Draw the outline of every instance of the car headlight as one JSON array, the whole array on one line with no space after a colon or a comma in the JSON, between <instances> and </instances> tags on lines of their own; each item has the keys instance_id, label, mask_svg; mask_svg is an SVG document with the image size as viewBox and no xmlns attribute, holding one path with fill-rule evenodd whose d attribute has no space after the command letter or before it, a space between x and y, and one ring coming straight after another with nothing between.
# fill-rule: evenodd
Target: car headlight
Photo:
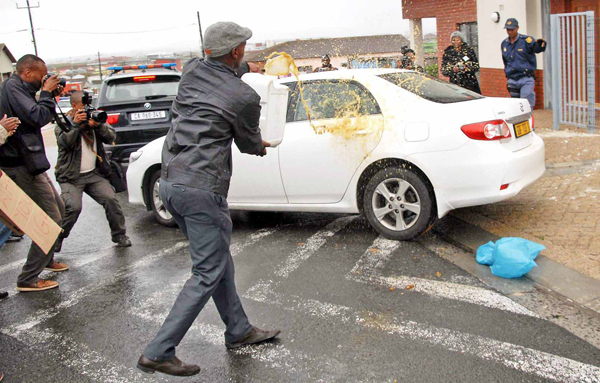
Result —
<instances>
[{"instance_id":1,"label":"car headlight","mask_svg":"<svg viewBox=\"0 0 600 383\"><path fill-rule=\"evenodd\" d=\"M143 151L141 150L137 150L137 151L130 154L129 162L130 164L134 162L140 158L143 153Z\"/></svg>"}]
</instances>

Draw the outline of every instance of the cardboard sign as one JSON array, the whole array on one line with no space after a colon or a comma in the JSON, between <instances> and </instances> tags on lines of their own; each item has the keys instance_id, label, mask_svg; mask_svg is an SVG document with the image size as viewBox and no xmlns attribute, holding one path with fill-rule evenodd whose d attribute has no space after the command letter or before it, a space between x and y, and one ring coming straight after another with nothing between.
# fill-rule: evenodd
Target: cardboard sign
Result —
<instances>
[{"instance_id":1,"label":"cardboard sign","mask_svg":"<svg viewBox=\"0 0 600 383\"><path fill-rule=\"evenodd\" d=\"M53 221L27 194L21 190L13 180L9 176L0 171L0 219L7 226L15 231L25 233L47 254L52 248L59 234L62 230L60 226Z\"/></svg>"}]
</instances>

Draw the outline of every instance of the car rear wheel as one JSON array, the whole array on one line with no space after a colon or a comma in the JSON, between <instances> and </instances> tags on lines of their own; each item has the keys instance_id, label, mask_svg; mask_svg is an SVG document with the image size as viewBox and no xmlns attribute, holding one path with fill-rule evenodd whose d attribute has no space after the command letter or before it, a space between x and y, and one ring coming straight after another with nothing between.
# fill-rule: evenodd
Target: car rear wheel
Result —
<instances>
[{"instance_id":1,"label":"car rear wheel","mask_svg":"<svg viewBox=\"0 0 600 383\"><path fill-rule=\"evenodd\" d=\"M150 205L155 217L159 223L165 226L173 227L176 226L175 220L171 214L167 211L160 197L159 191L160 183L161 170L159 169L152 174L149 184L149 188L148 193Z\"/></svg>"},{"instance_id":2,"label":"car rear wheel","mask_svg":"<svg viewBox=\"0 0 600 383\"><path fill-rule=\"evenodd\" d=\"M368 221L375 230L387 238L395 240L410 240L425 232L430 226L435 218L435 205L431 188L421 175L411 169L395 167L388 167L377 172L369 181L365 189L363 205L363 211Z\"/></svg>"}]
</instances>

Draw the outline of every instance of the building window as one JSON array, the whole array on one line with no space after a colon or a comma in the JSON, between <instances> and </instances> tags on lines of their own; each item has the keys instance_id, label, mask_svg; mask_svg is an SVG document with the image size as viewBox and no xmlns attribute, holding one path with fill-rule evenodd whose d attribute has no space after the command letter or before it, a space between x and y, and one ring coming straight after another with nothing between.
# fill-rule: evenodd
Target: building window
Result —
<instances>
[{"instance_id":1,"label":"building window","mask_svg":"<svg viewBox=\"0 0 600 383\"><path fill-rule=\"evenodd\" d=\"M459 30L464 33L467 39L466 43L474 49L476 54L479 60L478 39L478 29L477 22L470 22L468 23L463 23L459 24Z\"/></svg>"}]
</instances>

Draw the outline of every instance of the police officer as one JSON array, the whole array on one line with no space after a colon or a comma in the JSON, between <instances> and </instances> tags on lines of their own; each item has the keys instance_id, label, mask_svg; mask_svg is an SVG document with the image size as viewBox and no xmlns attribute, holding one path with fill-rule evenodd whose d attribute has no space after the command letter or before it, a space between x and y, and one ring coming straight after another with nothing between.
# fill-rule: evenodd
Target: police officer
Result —
<instances>
[{"instance_id":1,"label":"police officer","mask_svg":"<svg viewBox=\"0 0 600 383\"><path fill-rule=\"evenodd\" d=\"M232 224L226 199L232 172L232 141L242 153L265 156L269 143L262 140L259 127L260 109L260 98L256 92L236 76L235 70L239 68L243 60L246 42L253 34L250 30L231 22L220 22L210 26L205 32L204 47L207 59L193 58L185 65L178 91L172 110L172 126L166 137L163 149L160 194L165 206L189 240L190 254L193 262L192 275L183 288L155 339L147 346L138 362L138 368L147 373L160 372L177 376L190 376L199 373L201 367L183 362L174 355L176 348L211 296L226 327L225 346L230 349L264 341L279 336L280 330L266 331L251 325L236 291L234 279L234 266L230 251Z\"/></svg>"},{"instance_id":2,"label":"police officer","mask_svg":"<svg viewBox=\"0 0 600 383\"><path fill-rule=\"evenodd\" d=\"M505 27L508 37L501 43L502 56L505 67L505 73L507 80L507 88L512 98L526 98L529 102L533 110L535 103L535 72L537 65L535 54L544 52L546 48L546 41L542 39L535 40L533 37L524 35L518 33L519 27L518 21L514 18L510 18L505 22Z\"/></svg>"}]
</instances>

